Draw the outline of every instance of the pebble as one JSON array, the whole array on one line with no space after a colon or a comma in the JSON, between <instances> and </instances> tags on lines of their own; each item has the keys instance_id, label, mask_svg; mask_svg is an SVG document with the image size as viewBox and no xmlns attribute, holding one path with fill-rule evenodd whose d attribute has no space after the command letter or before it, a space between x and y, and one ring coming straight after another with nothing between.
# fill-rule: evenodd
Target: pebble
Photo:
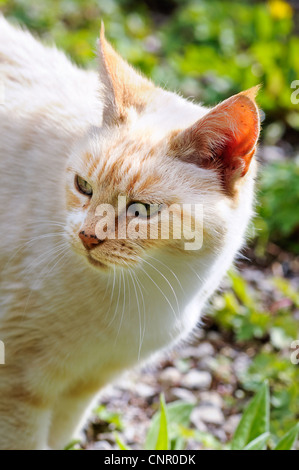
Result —
<instances>
[{"instance_id":1,"label":"pebble","mask_svg":"<svg viewBox=\"0 0 299 470\"><path fill-rule=\"evenodd\" d=\"M200 359L207 356L212 356L215 354L215 350L211 343L206 342L202 342L197 346L191 346L184 348L185 349L181 351L181 357L185 358L189 358L191 357L195 358Z\"/></svg>"},{"instance_id":2,"label":"pebble","mask_svg":"<svg viewBox=\"0 0 299 470\"><path fill-rule=\"evenodd\" d=\"M190 389L208 389L211 385L212 381L212 377L210 373L205 371L202 371L192 370L190 371L184 375L181 382L182 386L183 386Z\"/></svg>"},{"instance_id":3,"label":"pebble","mask_svg":"<svg viewBox=\"0 0 299 470\"><path fill-rule=\"evenodd\" d=\"M190 391L183 388L172 388L171 391L173 397L186 402L188 403L195 404L197 403L197 399L194 394Z\"/></svg>"},{"instance_id":4,"label":"pebble","mask_svg":"<svg viewBox=\"0 0 299 470\"><path fill-rule=\"evenodd\" d=\"M113 450L113 447L108 441L102 440L92 443L92 445L87 449L94 450Z\"/></svg>"},{"instance_id":5,"label":"pebble","mask_svg":"<svg viewBox=\"0 0 299 470\"><path fill-rule=\"evenodd\" d=\"M207 406L196 407L197 418L202 421L209 424L221 425L224 423L225 419L221 409L220 409L216 407L207 405Z\"/></svg>"},{"instance_id":6,"label":"pebble","mask_svg":"<svg viewBox=\"0 0 299 470\"><path fill-rule=\"evenodd\" d=\"M173 385L174 384L179 384L181 381L182 375L176 368L172 367L167 367L159 374L159 378L161 382Z\"/></svg>"},{"instance_id":7,"label":"pebble","mask_svg":"<svg viewBox=\"0 0 299 470\"><path fill-rule=\"evenodd\" d=\"M231 436L233 435L239 423L241 416L242 415L232 415L227 418L223 428L224 431Z\"/></svg>"},{"instance_id":8,"label":"pebble","mask_svg":"<svg viewBox=\"0 0 299 470\"><path fill-rule=\"evenodd\" d=\"M215 354L215 350L211 343L206 342L204 342L200 344L197 349L197 358L202 358L208 356L212 356Z\"/></svg>"},{"instance_id":9,"label":"pebble","mask_svg":"<svg viewBox=\"0 0 299 470\"><path fill-rule=\"evenodd\" d=\"M204 391L206 392L201 392L200 397L200 403L206 405L211 405L218 408L222 408L224 404L223 400L219 393L212 391Z\"/></svg>"},{"instance_id":10,"label":"pebble","mask_svg":"<svg viewBox=\"0 0 299 470\"><path fill-rule=\"evenodd\" d=\"M143 383L138 383L140 384L134 384L134 388L131 390L135 391L133 392L143 398L148 398L153 396L156 394L156 390L155 388Z\"/></svg>"},{"instance_id":11,"label":"pebble","mask_svg":"<svg viewBox=\"0 0 299 470\"><path fill-rule=\"evenodd\" d=\"M191 423L195 426L196 429L202 432L207 432L207 426L205 425L199 412L200 408L194 408L191 413L190 419Z\"/></svg>"},{"instance_id":12,"label":"pebble","mask_svg":"<svg viewBox=\"0 0 299 470\"><path fill-rule=\"evenodd\" d=\"M235 374L238 376L243 373L247 370L251 362L251 361L247 354L242 353L241 352L235 360L234 359L233 367Z\"/></svg>"}]
</instances>

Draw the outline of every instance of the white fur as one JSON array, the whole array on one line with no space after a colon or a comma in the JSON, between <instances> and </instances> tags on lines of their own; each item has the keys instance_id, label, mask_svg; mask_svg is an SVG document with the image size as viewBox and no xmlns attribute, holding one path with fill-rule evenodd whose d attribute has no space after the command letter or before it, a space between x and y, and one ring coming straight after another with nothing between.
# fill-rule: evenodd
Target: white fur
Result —
<instances>
[{"instance_id":1,"label":"white fur","mask_svg":"<svg viewBox=\"0 0 299 470\"><path fill-rule=\"evenodd\" d=\"M178 175L188 170L195 183L201 178L211 185L210 195L204 187L196 202L204 203L205 216L211 232L225 227L220 250L208 249L199 257L159 252L153 254L156 260L148 257L142 267L137 267L132 275L127 270L117 269L108 274L92 268L70 248L71 231L65 232L65 226L80 226L84 220L84 214L76 210L66 216L64 204L65 170L70 151L78 137L83 137L90 127L101 125L101 93L97 73L79 70L58 50L43 46L28 33L15 28L0 17L0 79L5 84L5 103L0 108L0 203L0 252L2 269L0 276L0 339L5 342L7 366L0 366L0 448L17 449L62 448L68 441L96 391L91 389L84 396L73 393L85 383L103 386L123 370L149 358L158 350L168 348L189 335L195 327L204 304L219 284L242 244L246 227L251 214L253 191L253 177L249 175L244 183L237 206L220 193L216 174L207 170L187 169L183 162L169 176L169 185L159 191L175 191ZM146 132L156 143L171 130L191 125L208 111L167 92L161 92L148 108L143 117L135 116L132 109L130 132L133 138ZM99 136L81 145L99 153L105 144L97 141ZM181 175L185 199L194 202L194 194ZM78 240L72 240L79 253L82 248ZM73 166L80 165L80 154ZM138 287L134 275L144 287ZM161 162L161 172L168 170ZM42 403L34 398L44 397ZM107 139L116 138L116 132Z\"/></svg>"}]
</instances>

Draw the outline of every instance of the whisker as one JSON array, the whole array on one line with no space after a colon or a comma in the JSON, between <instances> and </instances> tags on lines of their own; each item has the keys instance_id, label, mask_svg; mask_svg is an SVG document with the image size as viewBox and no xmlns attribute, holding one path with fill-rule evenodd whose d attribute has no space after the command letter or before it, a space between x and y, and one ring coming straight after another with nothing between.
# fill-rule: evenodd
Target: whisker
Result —
<instances>
[{"instance_id":1,"label":"whisker","mask_svg":"<svg viewBox=\"0 0 299 470\"><path fill-rule=\"evenodd\" d=\"M203 282L203 280L198 274L193 267L189 264L188 265L188 266L193 272L199 280L201 282Z\"/></svg>"},{"instance_id":2,"label":"whisker","mask_svg":"<svg viewBox=\"0 0 299 470\"><path fill-rule=\"evenodd\" d=\"M184 290L181 283L179 279L172 269L168 268L170 267L168 266L160 260L159 259L154 257L147 254L147 258L148 257L161 264L168 269L173 276L174 276L182 290Z\"/></svg>"},{"instance_id":3,"label":"whisker","mask_svg":"<svg viewBox=\"0 0 299 470\"><path fill-rule=\"evenodd\" d=\"M69 246L67 242L62 243L57 244L53 247L52 245L51 249L46 252L42 253L30 263L30 265L26 267L26 272L30 274L31 273L33 268L35 268L45 261L49 256L53 254L55 255L58 249L65 248Z\"/></svg>"},{"instance_id":4,"label":"whisker","mask_svg":"<svg viewBox=\"0 0 299 470\"><path fill-rule=\"evenodd\" d=\"M144 259L142 260L151 267L162 276L165 281L166 281L170 288L173 294L177 305L178 313L179 315L180 313L180 309L178 299L174 289L169 281L163 273L149 262Z\"/></svg>"},{"instance_id":5,"label":"whisker","mask_svg":"<svg viewBox=\"0 0 299 470\"><path fill-rule=\"evenodd\" d=\"M143 306L143 323L142 336L141 345L143 344L144 336L145 336L146 324L146 311L144 297L143 292L141 286L143 287L142 283L141 282L138 278L136 274L136 273L133 272L133 275L135 279L137 286L141 295L142 302Z\"/></svg>"},{"instance_id":6,"label":"whisker","mask_svg":"<svg viewBox=\"0 0 299 470\"><path fill-rule=\"evenodd\" d=\"M168 298L162 290L158 285L146 271L144 268L140 267L140 268L153 283L157 288L163 296L167 302L171 309L174 315L176 320L178 320L176 313L171 303Z\"/></svg>"},{"instance_id":7,"label":"whisker","mask_svg":"<svg viewBox=\"0 0 299 470\"><path fill-rule=\"evenodd\" d=\"M105 315L104 320L105 322L110 312L112 306L113 300L114 291L115 287L116 275L116 269L114 264L113 267L113 284L110 297L110 304L108 309Z\"/></svg>"},{"instance_id":8,"label":"whisker","mask_svg":"<svg viewBox=\"0 0 299 470\"><path fill-rule=\"evenodd\" d=\"M119 305L120 298L121 286L121 282L122 278L120 278L118 284L118 293L117 302L113 316L111 320L107 326L106 328L108 329L113 323L117 315L117 313Z\"/></svg>"},{"instance_id":9,"label":"whisker","mask_svg":"<svg viewBox=\"0 0 299 470\"><path fill-rule=\"evenodd\" d=\"M138 357L138 361L140 358L141 348L142 344L141 342L142 336L141 321L141 317L139 300L135 283L134 279L132 275L131 268L129 268L129 273L132 280L133 288L134 288L137 305L138 309L139 325L139 342Z\"/></svg>"},{"instance_id":10,"label":"whisker","mask_svg":"<svg viewBox=\"0 0 299 470\"><path fill-rule=\"evenodd\" d=\"M124 316L125 311L126 297L126 289L125 278L123 270L120 272L122 273L122 277L124 289L123 306L120 322L119 326L115 340L114 345L116 345L117 339L119 335L121 328Z\"/></svg>"},{"instance_id":11,"label":"whisker","mask_svg":"<svg viewBox=\"0 0 299 470\"><path fill-rule=\"evenodd\" d=\"M9 259L5 265L3 270L7 269L7 268L14 258L24 249L29 245L34 242L42 239L50 237L61 236L62 234L63 233L59 233L55 232L56 233L45 234L38 236L35 237L29 240L20 246L13 254Z\"/></svg>"}]
</instances>

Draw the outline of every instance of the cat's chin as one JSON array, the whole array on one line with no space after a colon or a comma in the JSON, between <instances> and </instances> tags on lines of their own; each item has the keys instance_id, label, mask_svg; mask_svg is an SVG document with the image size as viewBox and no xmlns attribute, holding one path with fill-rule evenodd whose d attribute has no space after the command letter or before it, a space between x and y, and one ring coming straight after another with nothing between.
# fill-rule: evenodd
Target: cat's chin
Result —
<instances>
[{"instance_id":1,"label":"cat's chin","mask_svg":"<svg viewBox=\"0 0 299 470\"><path fill-rule=\"evenodd\" d=\"M109 271L113 268L130 268L136 266L138 263L134 261L130 263L126 262L123 262L117 258L115 259L105 259L104 261L95 259L92 255L88 254L89 255L85 256L86 260L90 265L99 270L105 271Z\"/></svg>"},{"instance_id":2,"label":"cat's chin","mask_svg":"<svg viewBox=\"0 0 299 470\"><path fill-rule=\"evenodd\" d=\"M88 256L87 259L88 262L94 267L98 269L105 270L107 270L111 267L106 264L100 261L96 260L90 256Z\"/></svg>"}]
</instances>

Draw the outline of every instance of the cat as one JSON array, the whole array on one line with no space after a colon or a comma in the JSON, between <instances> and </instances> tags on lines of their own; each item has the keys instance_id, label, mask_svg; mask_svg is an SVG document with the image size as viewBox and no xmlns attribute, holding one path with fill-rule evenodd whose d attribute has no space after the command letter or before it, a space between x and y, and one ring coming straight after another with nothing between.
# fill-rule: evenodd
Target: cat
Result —
<instances>
[{"instance_id":1,"label":"cat","mask_svg":"<svg viewBox=\"0 0 299 470\"><path fill-rule=\"evenodd\" d=\"M4 98L0 106L0 225L1 229L0 248L0 339L5 346L5 365L0 365L0 449L63 449L84 421L86 413L101 388L118 377L125 370L148 361L189 337L197 326L201 311L227 271L244 242L247 225L253 213L254 185L257 169L255 154L260 130L259 113L255 98L257 88L242 92L209 109L156 86L122 59L105 38L103 25L98 43L99 73L82 70L70 62L62 52L42 44L28 32L11 25L0 16L0 80L3 84ZM176 207L185 205L203 207L203 219L191 212L191 229L202 233L201 249L184 249L187 236L180 239L171 236L183 217ZM163 214L174 203L176 208L172 215L169 237L108 237L111 226L120 231L137 218L140 234L147 235L149 226L159 226ZM126 202L120 213L107 216L106 238L98 236L98 207L117 208L119 196Z\"/></svg>"}]
</instances>

